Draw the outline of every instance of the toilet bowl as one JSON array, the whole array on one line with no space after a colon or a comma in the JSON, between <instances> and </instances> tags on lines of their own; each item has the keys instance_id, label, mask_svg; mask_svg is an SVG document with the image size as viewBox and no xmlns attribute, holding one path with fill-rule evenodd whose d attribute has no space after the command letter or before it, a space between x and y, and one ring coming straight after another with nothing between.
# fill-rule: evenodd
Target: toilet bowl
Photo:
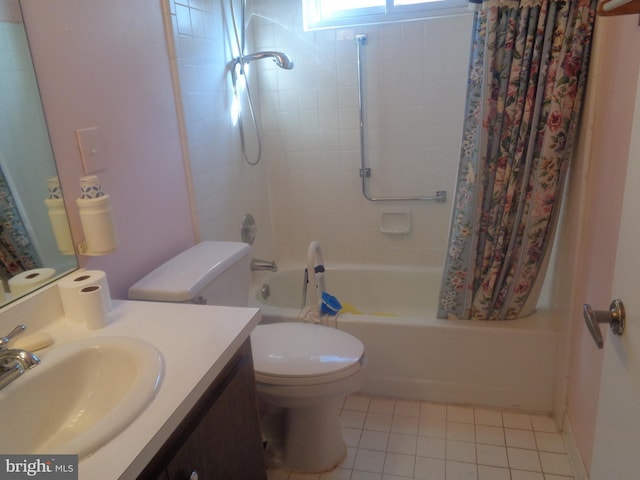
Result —
<instances>
[{"instance_id":1,"label":"toilet bowl","mask_svg":"<svg viewBox=\"0 0 640 480\"><path fill-rule=\"evenodd\" d=\"M320 325L295 322L285 322L257 326L251 334L251 340L258 397L266 406L278 411L283 426L274 440L283 446L282 466L291 470L308 473L328 471L338 465L346 453L339 422L339 410L345 396L358 390L362 384L362 372L365 360L363 343L348 333ZM198 303L214 305L246 306L249 300L251 247L243 243L229 242L202 242L174 257L141 279L129 289L129 299L136 300Z\"/></svg>"},{"instance_id":2,"label":"toilet bowl","mask_svg":"<svg viewBox=\"0 0 640 480\"><path fill-rule=\"evenodd\" d=\"M364 347L358 339L344 332L324 326L292 322L256 326L251 336L257 392L260 398L269 405L283 408L284 423L281 440L283 445L283 466L295 471L306 472L322 472L334 468L346 456L346 447L343 441L339 421L339 408L345 396L358 390L362 384L362 369L364 362Z\"/></svg>"}]
</instances>

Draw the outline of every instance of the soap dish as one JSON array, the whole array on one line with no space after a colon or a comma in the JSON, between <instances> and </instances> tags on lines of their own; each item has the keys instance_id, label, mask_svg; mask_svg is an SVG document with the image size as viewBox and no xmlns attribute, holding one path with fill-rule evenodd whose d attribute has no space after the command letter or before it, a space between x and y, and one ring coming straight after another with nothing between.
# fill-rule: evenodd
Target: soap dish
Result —
<instances>
[{"instance_id":1,"label":"soap dish","mask_svg":"<svg viewBox=\"0 0 640 480\"><path fill-rule=\"evenodd\" d=\"M405 234L411 232L411 210L408 208L397 207L399 208L387 208L381 209L380 224L380 231L387 234Z\"/></svg>"}]
</instances>

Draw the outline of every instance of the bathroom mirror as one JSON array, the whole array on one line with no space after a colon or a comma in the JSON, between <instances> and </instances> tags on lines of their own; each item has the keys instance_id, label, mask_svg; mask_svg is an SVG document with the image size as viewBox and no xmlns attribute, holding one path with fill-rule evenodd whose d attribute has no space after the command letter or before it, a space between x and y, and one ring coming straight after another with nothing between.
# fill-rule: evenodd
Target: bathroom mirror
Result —
<instances>
[{"instance_id":1,"label":"bathroom mirror","mask_svg":"<svg viewBox=\"0 0 640 480\"><path fill-rule=\"evenodd\" d=\"M71 245L66 254L62 253L56 240L45 199L49 197L48 179L57 178L57 172L27 39L18 0L0 0L0 112L0 217L0 277L3 287L0 291L0 305L7 303L76 268L78 264ZM61 200L58 206L58 230L58 237L69 234L69 227ZM28 277L21 271L45 268L54 270L35 270L39 274ZM11 284L13 293L9 292Z\"/></svg>"}]
</instances>

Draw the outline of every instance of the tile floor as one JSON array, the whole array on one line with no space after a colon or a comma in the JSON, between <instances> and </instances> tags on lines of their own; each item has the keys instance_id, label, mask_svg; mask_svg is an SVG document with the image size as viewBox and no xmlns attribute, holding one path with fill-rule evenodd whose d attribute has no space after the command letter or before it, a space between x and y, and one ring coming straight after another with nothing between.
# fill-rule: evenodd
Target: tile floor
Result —
<instances>
[{"instance_id":1,"label":"tile floor","mask_svg":"<svg viewBox=\"0 0 640 480\"><path fill-rule=\"evenodd\" d=\"M346 398L341 413L341 423L349 454L336 470L322 474L299 474L278 470L268 470L268 480L539 480L574 480L573 474L562 438L553 420L546 416L453 405L397 400L381 397L371 397L357 394Z\"/></svg>"}]
</instances>

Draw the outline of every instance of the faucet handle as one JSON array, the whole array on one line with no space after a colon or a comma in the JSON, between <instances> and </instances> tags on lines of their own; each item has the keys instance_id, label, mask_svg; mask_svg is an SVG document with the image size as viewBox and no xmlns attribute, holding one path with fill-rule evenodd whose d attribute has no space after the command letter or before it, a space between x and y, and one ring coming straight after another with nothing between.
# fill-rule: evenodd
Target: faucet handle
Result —
<instances>
[{"instance_id":1,"label":"faucet handle","mask_svg":"<svg viewBox=\"0 0 640 480\"><path fill-rule=\"evenodd\" d=\"M26 329L26 325L17 325L11 332L4 337L0 337L0 349L4 348L9 341L15 336L21 333Z\"/></svg>"}]
</instances>

